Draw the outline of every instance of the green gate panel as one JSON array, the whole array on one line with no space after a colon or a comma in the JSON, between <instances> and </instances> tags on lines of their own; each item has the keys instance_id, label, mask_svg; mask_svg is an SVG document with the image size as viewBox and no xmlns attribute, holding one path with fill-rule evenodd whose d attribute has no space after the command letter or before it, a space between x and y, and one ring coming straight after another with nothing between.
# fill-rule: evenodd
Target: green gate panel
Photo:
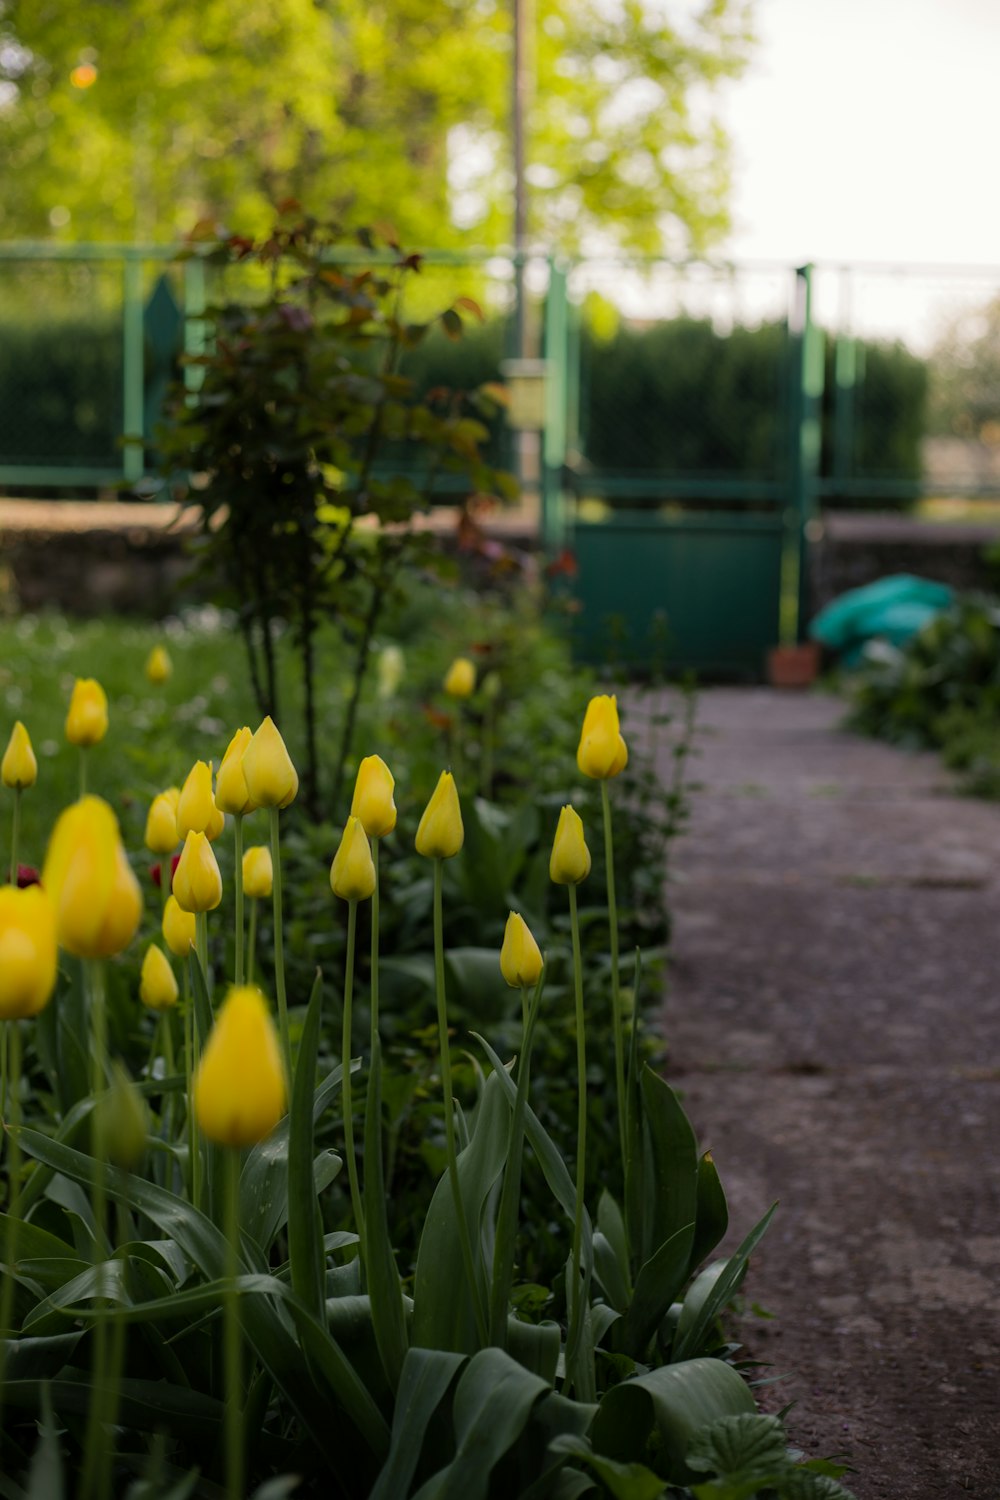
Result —
<instances>
[{"instance_id":1,"label":"green gate panel","mask_svg":"<svg viewBox=\"0 0 1000 1500\"><path fill-rule=\"evenodd\" d=\"M576 523L573 544L579 570L576 586L580 609L575 621L575 646L580 658L597 663L612 661L635 667L664 667L715 676L762 677L767 650L778 643L784 530L781 514L712 513L671 517L618 511L609 521Z\"/></svg>"}]
</instances>

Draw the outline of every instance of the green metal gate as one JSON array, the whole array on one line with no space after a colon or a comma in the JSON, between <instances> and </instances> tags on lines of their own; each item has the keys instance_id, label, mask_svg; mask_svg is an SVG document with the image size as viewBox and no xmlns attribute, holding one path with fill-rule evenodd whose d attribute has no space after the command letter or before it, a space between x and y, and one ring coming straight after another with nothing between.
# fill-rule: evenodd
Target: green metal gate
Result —
<instances>
[{"instance_id":1,"label":"green metal gate","mask_svg":"<svg viewBox=\"0 0 1000 1500\"><path fill-rule=\"evenodd\" d=\"M574 635L579 653L589 660L623 659L635 666L696 670L705 675L760 677L769 647L799 640L806 621L806 546L816 507L823 366L822 336L812 321L811 268L784 274L787 303L777 350L773 450L765 471L749 475L684 469L681 463L656 471L641 467L611 467L601 461L598 442L587 432L580 299L570 297L574 267L553 267L546 310L546 353L551 374L543 457L542 531L549 547L570 549L578 570L575 588L579 607ZM638 412L620 414L626 430L640 421Z\"/></svg>"}]
</instances>

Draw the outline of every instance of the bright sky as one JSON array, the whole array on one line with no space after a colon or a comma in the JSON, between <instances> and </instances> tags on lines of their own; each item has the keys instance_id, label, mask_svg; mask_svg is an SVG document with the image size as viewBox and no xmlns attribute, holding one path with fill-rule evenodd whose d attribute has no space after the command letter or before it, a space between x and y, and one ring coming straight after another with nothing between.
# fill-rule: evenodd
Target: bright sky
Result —
<instances>
[{"instance_id":1,"label":"bright sky","mask_svg":"<svg viewBox=\"0 0 1000 1500\"><path fill-rule=\"evenodd\" d=\"M1000 265L1000 0L758 0L758 49L744 80L729 86L725 117L734 142L733 232L724 253L734 259L893 261Z\"/></svg>"}]
</instances>

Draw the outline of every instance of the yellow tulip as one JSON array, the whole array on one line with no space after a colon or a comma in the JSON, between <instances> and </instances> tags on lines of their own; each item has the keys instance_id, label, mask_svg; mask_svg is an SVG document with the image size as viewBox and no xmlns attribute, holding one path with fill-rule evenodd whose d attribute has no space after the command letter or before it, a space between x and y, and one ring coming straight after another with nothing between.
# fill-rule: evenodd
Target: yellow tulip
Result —
<instances>
[{"instance_id":1,"label":"yellow tulip","mask_svg":"<svg viewBox=\"0 0 1000 1500\"><path fill-rule=\"evenodd\" d=\"M452 774L446 771L441 773L438 783L421 818L416 835L415 846L418 853L431 858L448 858L457 854L464 844L464 830L458 793Z\"/></svg>"},{"instance_id":2,"label":"yellow tulip","mask_svg":"<svg viewBox=\"0 0 1000 1500\"><path fill-rule=\"evenodd\" d=\"M189 832L206 832L216 812L212 783L212 768L209 762L197 761L189 773L181 790L177 810L177 829L179 838L184 839Z\"/></svg>"},{"instance_id":3,"label":"yellow tulip","mask_svg":"<svg viewBox=\"0 0 1000 1500\"><path fill-rule=\"evenodd\" d=\"M295 798L298 788L298 777L282 737L271 718L267 715L253 736L243 755L242 766L249 796L258 807L285 809Z\"/></svg>"},{"instance_id":4,"label":"yellow tulip","mask_svg":"<svg viewBox=\"0 0 1000 1500\"><path fill-rule=\"evenodd\" d=\"M204 831L209 842L214 842L225 829L225 814L213 803L208 823Z\"/></svg>"},{"instance_id":5,"label":"yellow tulip","mask_svg":"<svg viewBox=\"0 0 1000 1500\"><path fill-rule=\"evenodd\" d=\"M66 739L72 744L83 747L93 746L103 740L108 728L108 704L106 695L100 684L95 679L77 679L74 685L65 726Z\"/></svg>"},{"instance_id":6,"label":"yellow tulip","mask_svg":"<svg viewBox=\"0 0 1000 1500\"><path fill-rule=\"evenodd\" d=\"M443 685L445 692L452 696L462 698L470 696L474 691L476 683L476 668L469 658L459 657L453 661L446 674Z\"/></svg>"},{"instance_id":7,"label":"yellow tulip","mask_svg":"<svg viewBox=\"0 0 1000 1500\"><path fill-rule=\"evenodd\" d=\"M583 774L596 779L608 779L618 775L627 766L628 754L626 743L620 731L616 696L599 695L591 699L586 711L577 753L577 765Z\"/></svg>"},{"instance_id":8,"label":"yellow tulip","mask_svg":"<svg viewBox=\"0 0 1000 1500\"><path fill-rule=\"evenodd\" d=\"M42 883L54 904L59 944L75 956L91 958L108 957L123 950L135 935L142 912L142 894L120 839L117 820L110 806L97 796L86 796L61 813L51 836L42 873Z\"/></svg>"},{"instance_id":9,"label":"yellow tulip","mask_svg":"<svg viewBox=\"0 0 1000 1500\"><path fill-rule=\"evenodd\" d=\"M174 895L170 895L163 911L162 932L165 943L175 957L186 959L191 949L195 946L196 928L194 915L182 909Z\"/></svg>"},{"instance_id":10,"label":"yellow tulip","mask_svg":"<svg viewBox=\"0 0 1000 1500\"><path fill-rule=\"evenodd\" d=\"M523 989L534 988L542 972L543 958L535 940L523 918L512 910L508 917L500 957L501 972L508 985Z\"/></svg>"},{"instance_id":11,"label":"yellow tulip","mask_svg":"<svg viewBox=\"0 0 1000 1500\"><path fill-rule=\"evenodd\" d=\"M55 912L48 893L38 884L22 889L7 885L0 888L0 1020L15 1020L37 1015L51 998L57 976L57 945Z\"/></svg>"},{"instance_id":12,"label":"yellow tulip","mask_svg":"<svg viewBox=\"0 0 1000 1500\"><path fill-rule=\"evenodd\" d=\"M179 840L176 813L176 805L167 793L161 793L155 796L150 806L145 829L144 841L147 848L152 852L161 856L172 854Z\"/></svg>"},{"instance_id":13,"label":"yellow tulip","mask_svg":"<svg viewBox=\"0 0 1000 1500\"><path fill-rule=\"evenodd\" d=\"M242 764L243 757L253 737L250 728L245 726L236 731L229 743L216 777L215 804L221 812L236 816L246 815L255 810L256 805L250 797Z\"/></svg>"},{"instance_id":14,"label":"yellow tulip","mask_svg":"<svg viewBox=\"0 0 1000 1500\"><path fill-rule=\"evenodd\" d=\"M243 883L244 893L248 898L265 899L272 895L273 885L273 867L270 849L265 846L252 846L244 852L242 862Z\"/></svg>"},{"instance_id":15,"label":"yellow tulip","mask_svg":"<svg viewBox=\"0 0 1000 1500\"><path fill-rule=\"evenodd\" d=\"M29 734L21 721L16 721L0 766L0 777L5 787L20 790L33 786L37 778L37 761L34 754Z\"/></svg>"},{"instance_id":16,"label":"yellow tulip","mask_svg":"<svg viewBox=\"0 0 1000 1500\"><path fill-rule=\"evenodd\" d=\"M146 951L141 968L139 993L142 1003L149 1009L160 1011L172 1008L177 1004L179 991L172 967L160 948L152 943Z\"/></svg>"},{"instance_id":17,"label":"yellow tulip","mask_svg":"<svg viewBox=\"0 0 1000 1500\"><path fill-rule=\"evenodd\" d=\"M583 823L579 815L570 804L561 809L550 858L550 878L555 883L563 885L577 885L589 875L591 868L591 855L585 840Z\"/></svg>"},{"instance_id":18,"label":"yellow tulip","mask_svg":"<svg viewBox=\"0 0 1000 1500\"><path fill-rule=\"evenodd\" d=\"M169 801L176 817L177 810L180 798L180 788L176 786L171 786L165 790L163 794Z\"/></svg>"},{"instance_id":19,"label":"yellow tulip","mask_svg":"<svg viewBox=\"0 0 1000 1500\"><path fill-rule=\"evenodd\" d=\"M375 874L371 851L365 831L359 819L351 814L347 820L340 844L331 866L330 883L334 894L347 901L367 900L372 896L375 886Z\"/></svg>"},{"instance_id":20,"label":"yellow tulip","mask_svg":"<svg viewBox=\"0 0 1000 1500\"><path fill-rule=\"evenodd\" d=\"M394 696L405 674L405 660L402 650L396 645L390 644L381 651L377 659L376 668L376 694L379 699L386 700Z\"/></svg>"},{"instance_id":21,"label":"yellow tulip","mask_svg":"<svg viewBox=\"0 0 1000 1500\"><path fill-rule=\"evenodd\" d=\"M260 991L250 986L232 988L220 1009L205 1049L194 1083L194 1104L199 1127L209 1140L233 1147L249 1147L267 1136L285 1113L285 1079L277 1034Z\"/></svg>"},{"instance_id":22,"label":"yellow tulip","mask_svg":"<svg viewBox=\"0 0 1000 1500\"><path fill-rule=\"evenodd\" d=\"M217 908L222 899L222 882L219 867L210 843L204 832L190 831L186 837L183 850L173 878L173 893L181 909L190 913L206 912Z\"/></svg>"},{"instance_id":23,"label":"yellow tulip","mask_svg":"<svg viewBox=\"0 0 1000 1500\"><path fill-rule=\"evenodd\" d=\"M359 820L369 838L380 838L391 832L396 827L397 811L393 797L394 779L387 765L377 754L363 758L359 765L350 813Z\"/></svg>"},{"instance_id":24,"label":"yellow tulip","mask_svg":"<svg viewBox=\"0 0 1000 1500\"><path fill-rule=\"evenodd\" d=\"M173 667L169 654L162 645L156 645L151 650L145 665L145 673L149 682L154 685L161 685L172 675Z\"/></svg>"}]
</instances>

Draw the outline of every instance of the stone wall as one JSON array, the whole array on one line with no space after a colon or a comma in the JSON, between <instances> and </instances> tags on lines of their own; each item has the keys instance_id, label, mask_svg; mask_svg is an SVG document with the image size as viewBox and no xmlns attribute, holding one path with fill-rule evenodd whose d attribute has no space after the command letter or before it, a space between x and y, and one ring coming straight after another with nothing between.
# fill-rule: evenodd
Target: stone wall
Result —
<instances>
[{"instance_id":1,"label":"stone wall","mask_svg":"<svg viewBox=\"0 0 1000 1500\"><path fill-rule=\"evenodd\" d=\"M837 513L827 515L817 527L810 550L813 614L841 593L895 573L909 573L948 584L959 591L995 589L999 569L991 569L984 559L985 549L1000 542L1000 525L977 522L943 522L921 521L891 513Z\"/></svg>"}]
</instances>

